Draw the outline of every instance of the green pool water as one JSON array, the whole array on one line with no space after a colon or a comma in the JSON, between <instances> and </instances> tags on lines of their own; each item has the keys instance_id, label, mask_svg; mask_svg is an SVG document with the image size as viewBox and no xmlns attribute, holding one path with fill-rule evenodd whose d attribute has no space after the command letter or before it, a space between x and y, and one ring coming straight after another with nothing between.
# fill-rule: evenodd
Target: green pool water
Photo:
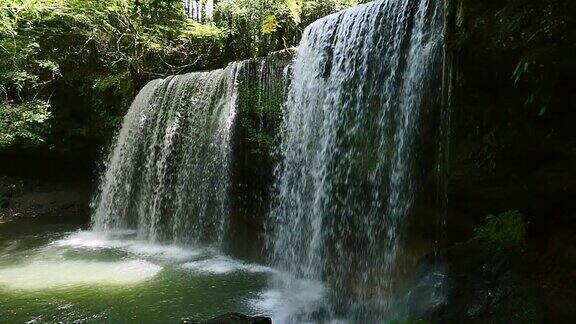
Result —
<instances>
[{"instance_id":1,"label":"green pool water","mask_svg":"<svg viewBox=\"0 0 576 324\"><path fill-rule=\"evenodd\" d=\"M273 315L282 323L282 315L274 310L279 305L289 304L280 293L272 288L274 271L267 267L232 258L210 248L158 245L138 241L133 233L100 234L88 231L85 225L73 220L52 219L36 220L26 219L0 225L0 323L178 323L182 318L205 319L228 312ZM295 300L300 300L302 296L295 296Z\"/></svg>"}]
</instances>

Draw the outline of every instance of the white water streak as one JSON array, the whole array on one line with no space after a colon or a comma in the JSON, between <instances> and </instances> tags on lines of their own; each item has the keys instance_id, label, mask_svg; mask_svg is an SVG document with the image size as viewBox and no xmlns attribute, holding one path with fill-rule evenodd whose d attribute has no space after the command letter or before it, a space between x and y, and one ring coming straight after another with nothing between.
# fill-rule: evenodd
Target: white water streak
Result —
<instances>
[{"instance_id":1,"label":"white water streak","mask_svg":"<svg viewBox=\"0 0 576 324\"><path fill-rule=\"evenodd\" d=\"M224 69L180 75L152 81L141 90L124 119L122 126L108 159L106 170L101 179L98 193L93 202L93 228L98 231L112 231L126 229L136 229L140 239L160 242L191 243L200 242L219 243L223 236L228 215L231 148L230 144L232 128L237 114L237 73L243 63L233 63Z\"/></svg>"},{"instance_id":2,"label":"white water streak","mask_svg":"<svg viewBox=\"0 0 576 324\"><path fill-rule=\"evenodd\" d=\"M274 259L279 267L300 277L325 281L333 288L336 308L347 307L353 309L384 308L393 291L399 269L404 221L413 205L416 180L414 170L418 152L418 139L422 112L430 108L439 88L435 83L438 79L444 33L443 1L421 0L382 0L359 6L322 18L307 27L299 46L288 100L285 108L281 149L282 164L277 171L277 202L272 212L270 243Z\"/></svg>"}]
</instances>

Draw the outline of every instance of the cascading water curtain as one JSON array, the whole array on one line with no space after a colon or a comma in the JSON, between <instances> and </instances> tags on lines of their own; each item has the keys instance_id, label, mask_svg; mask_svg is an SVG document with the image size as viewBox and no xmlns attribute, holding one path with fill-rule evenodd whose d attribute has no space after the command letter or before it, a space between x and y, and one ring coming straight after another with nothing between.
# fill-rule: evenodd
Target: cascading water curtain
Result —
<instances>
[{"instance_id":1,"label":"cascading water curtain","mask_svg":"<svg viewBox=\"0 0 576 324\"><path fill-rule=\"evenodd\" d=\"M233 63L224 69L180 75L152 81L140 91L124 119L108 159L105 172L101 177L98 192L92 203L93 214L92 227L99 231L135 230L139 238L153 241L183 243L218 243L222 238L228 215L230 173L231 133L236 114L237 89L236 76L241 63Z\"/></svg>"},{"instance_id":2,"label":"cascading water curtain","mask_svg":"<svg viewBox=\"0 0 576 324\"><path fill-rule=\"evenodd\" d=\"M413 210L417 177L414 169L419 153L419 132L424 115L434 107L441 90L442 49L444 42L444 2L431 0L382 0L355 7L320 19L305 29L293 68L293 77L285 109L280 154L281 162L276 173L276 201L271 214L268 239L274 262L283 270L297 277L325 282L331 290L330 301L326 307L333 316L339 313L365 314L365 321L380 322L389 306L397 284L402 254L403 226L407 217Z\"/></svg>"}]
</instances>

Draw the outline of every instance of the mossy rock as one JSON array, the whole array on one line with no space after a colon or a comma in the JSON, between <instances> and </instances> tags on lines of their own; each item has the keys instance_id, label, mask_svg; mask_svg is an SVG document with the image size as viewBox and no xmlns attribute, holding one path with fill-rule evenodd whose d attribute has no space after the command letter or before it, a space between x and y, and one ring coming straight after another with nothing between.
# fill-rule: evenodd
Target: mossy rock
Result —
<instances>
[{"instance_id":1,"label":"mossy rock","mask_svg":"<svg viewBox=\"0 0 576 324\"><path fill-rule=\"evenodd\" d=\"M509 254L521 252L526 247L526 239L527 225L522 214L517 211L509 211L494 215L487 216L487 223L476 229L475 234L470 243L478 245L486 254Z\"/></svg>"}]
</instances>

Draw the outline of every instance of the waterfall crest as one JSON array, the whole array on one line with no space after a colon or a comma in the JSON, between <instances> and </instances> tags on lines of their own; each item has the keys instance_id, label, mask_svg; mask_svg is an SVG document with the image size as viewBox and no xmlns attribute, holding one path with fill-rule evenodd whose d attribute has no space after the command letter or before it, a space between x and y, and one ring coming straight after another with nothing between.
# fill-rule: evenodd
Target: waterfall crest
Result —
<instances>
[{"instance_id":1,"label":"waterfall crest","mask_svg":"<svg viewBox=\"0 0 576 324\"><path fill-rule=\"evenodd\" d=\"M136 229L139 238L154 241L169 241L177 243L218 243L223 236L228 214L228 197L230 178L231 134L234 121L237 113L236 104L237 91L236 78L242 63L232 63L223 69L179 75L152 81L145 86L136 97L124 119L108 158L105 172L101 177L98 190L92 204L92 226L95 230L106 231Z\"/></svg>"},{"instance_id":2,"label":"waterfall crest","mask_svg":"<svg viewBox=\"0 0 576 324\"><path fill-rule=\"evenodd\" d=\"M429 0L382 0L351 8L320 19L308 26L299 45L287 102L285 106L280 156L282 161L276 172L276 200L270 216L268 242L276 265L300 278L325 281L334 292L332 307L336 309L386 309L388 297L392 296L400 270L405 219L412 213L418 177L416 172L421 146L421 124L440 96L441 86L442 48L444 41L444 2Z\"/></svg>"}]
</instances>

